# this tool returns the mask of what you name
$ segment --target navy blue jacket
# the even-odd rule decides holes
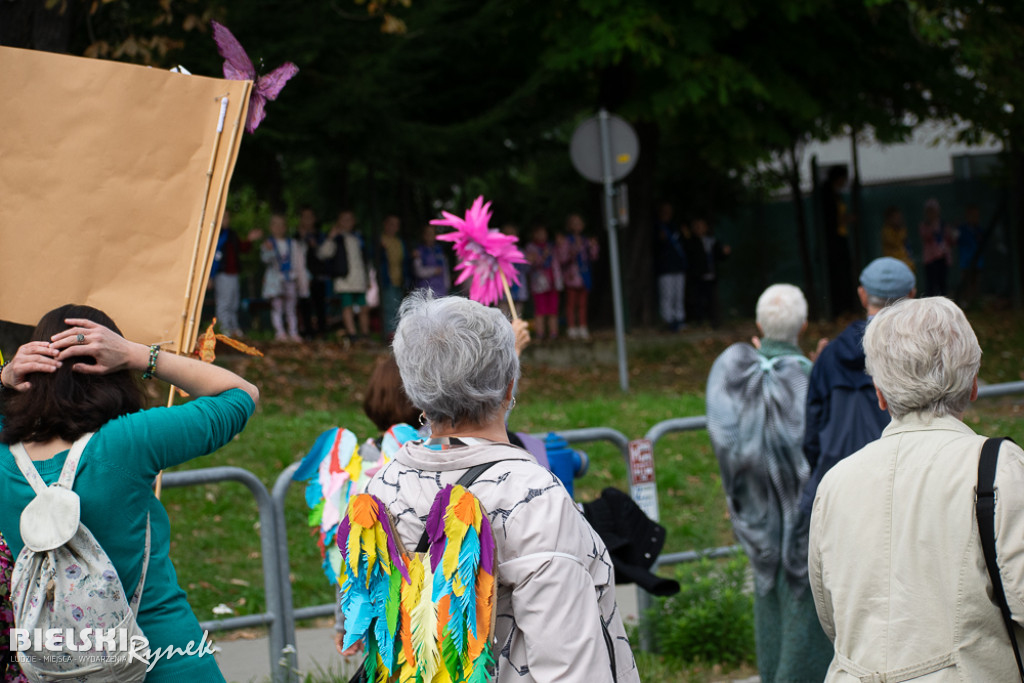
[[[809,516],[818,484],[827,471],[841,460],[878,438],[890,421],[889,413],[880,409],[872,380],[865,372],[865,356],[862,343],[867,320],[857,320],[852,323],[821,352],[812,369],[807,396],[804,454],[811,469],[811,476],[806,485],[799,508]]]

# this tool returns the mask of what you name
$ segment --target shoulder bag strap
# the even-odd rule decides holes
[[[151,536],[150,513],[147,512],[147,522],[144,552],[143,564],[138,584],[129,604],[135,615],[138,616],[139,606],[145,583],[150,558],[151,542]]]
[[[72,445],[58,479],[58,484],[67,489],[71,490],[77,473],[77,468],[84,450],[94,433],[90,432],[82,435]]]
[[[468,488],[477,478],[498,461],[490,461],[492,462],[482,463],[474,466],[467,469],[455,484]],[[429,543],[429,538],[426,528],[424,531],[416,547],[415,552],[422,553],[427,551]]]
[[[617,683],[617,670],[613,639],[603,618],[599,614],[599,619],[601,623],[603,636],[609,656],[613,683]]]
[[[976,500],[976,513],[981,543],[989,576],[993,586],[994,599],[1000,608],[1004,624],[1008,633],[1022,682],[1024,679],[1024,669],[1014,630],[1013,621],[1006,599],[997,563],[995,540],[995,505],[994,482],[999,449],[1004,438],[989,438],[984,443],[979,461],[978,472],[978,484]]]
[[[35,467],[22,442],[20,442],[9,446],[10,450],[15,459],[16,464],[37,495],[41,494],[47,487]]]
[[[22,442],[10,445],[9,448],[19,469],[28,481],[37,495],[44,491],[47,487],[32,462]],[[71,490],[73,485],[75,476],[82,452],[93,433],[86,433],[73,443],[63,466],[57,483],[64,488]]]

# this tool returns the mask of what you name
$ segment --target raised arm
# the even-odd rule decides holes
[[[67,319],[66,323],[71,326],[51,338],[50,347],[57,351],[56,360],[63,363],[76,357],[90,356],[96,359],[95,365],[79,363],[74,366],[75,371],[85,374],[104,374],[125,369],[144,372],[150,367],[150,347],[127,340],[104,326],[86,319]],[[259,391],[254,385],[227,369],[187,357],[161,352],[156,355],[154,375],[196,397],[217,395],[234,388],[240,389],[248,393],[254,403],[258,402]]]
[[[337,244],[335,237],[339,234],[336,229],[332,229],[319,247],[316,253],[317,257],[322,261],[327,261],[334,258],[337,252]]]

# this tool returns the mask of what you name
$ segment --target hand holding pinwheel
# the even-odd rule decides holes
[[[432,225],[453,227],[454,231],[436,236],[438,240],[452,242],[456,255],[461,262],[454,268],[461,273],[454,284],[458,285],[472,278],[469,297],[485,306],[499,301],[503,287],[514,320],[518,318],[509,287],[509,281],[519,285],[519,274],[514,266],[519,263],[527,263],[522,253],[515,245],[518,238],[487,227],[491,217],[490,202],[484,203],[484,196],[479,196],[465,215],[464,219],[443,211],[444,218],[430,221]]]

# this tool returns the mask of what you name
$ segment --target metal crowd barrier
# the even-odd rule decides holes
[[[276,554],[279,548],[278,519],[281,515],[265,486],[254,474],[242,468],[223,466],[164,473],[162,483],[164,489],[231,481],[240,482],[248,488],[255,498],[258,508],[260,527],[262,566],[263,564],[266,611],[261,613],[200,622],[200,627],[210,632],[215,632],[266,625],[270,625],[270,669],[274,683],[284,681],[280,659],[284,646],[284,637],[282,617],[290,612],[290,591],[289,602],[282,601],[281,588],[290,585],[287,581],[282,581]]]
[[[1024,381],[1017,381],[990,385],[979,385],[978,392],[978,398],[989,398],[1003,396],[1020,393],[1024,393]]]
[[[272,500],[276,509],[275,523],[277,527],[277,550],[278,574],[284,579],[281,590],[282,604],[281,635],[282,669],[287,673],[279,682],[276,678],[273,683],[290,683],[296,678],[291,673],[297,670],[298,656],[297,652],[295,630],[296,612],[294,608],[290,576],[290,565],[285,514],[285,499],[288,489],[292,482],[292,475],[298,469],[300,461],[288,466],[277,478],[272,488]],[[334,613],[333,603],[319,606],[320,612],[308,614],[307,618],[326,616]]]

